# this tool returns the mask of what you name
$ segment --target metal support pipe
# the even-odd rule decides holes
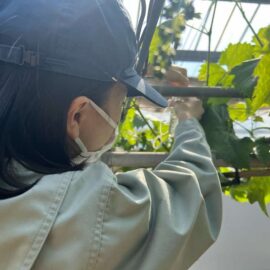
[[[191,62],[202,62],[207,60],[208,52],[206,51],[201,51],[183,50],[177,50],[176,55],[174,58],[174,61],[181,61],[186,62],[184,61]],[[213,51],[212,53],[211,51],[210,61],[213,62],[218,62],[219,58],[220,58],[221,52],[217,51]]]
[[[235,89],[231,88],[226,89],[218,87],[175,87],[167,86],[155,85],[151,85],[164,96],[168,96],[166,97],[173,96],[187,96],[208,97],[222,97],[241,98],[245,98],[245,97],[242,93]]]
[[[270,170],[268,169],[264,169],[266,170],[255,170],[245,171],[239,172],[239,176],[242,178],[257,177],[261,177],[270,176]],[[235,172],[228,172],[230,173],[225,173],[224,176],[228,178],[234,178],[235,176]]]

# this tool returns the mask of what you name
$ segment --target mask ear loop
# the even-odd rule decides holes
[[[88,151],[84,144],[82,142],[78,136],[76,139],[75,137],[75,142],[76,142],[80,149],[83,153],[87,153]]]
[[[113,129],[116,129],[118,125],[114,122],[110,116],[106,113],[98,106],[92,101],[90,99],[90,103],[99,114],[108,122]]]

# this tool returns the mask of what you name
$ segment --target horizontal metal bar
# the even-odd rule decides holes
[[[241,98],[245,98],[245,97],[242,93],[235,89],[231,88],[226,88],[228,89],[217,87],[176,87],[157,85],[153,85],[152,83],[152,87],[154,88],[164,96],[170,97],[169,96],[187,96],[208,97],[226,97]]]
[[[248,171],[243,171],[239,172],[239,175],[241,178],[256,177],[254,176],[259,177],[270,176],[270,170],[252,170]],[[228,172],[230,173],[225,173],[224,176],[228,178],[233,178],[235,177],[235,173],[233,172]]]
[[[140,168],[153,168],[168,157],[168,153],[160,152],[110,152],[103,154],[102,159],[108,166],[113,167],[119,167]],[[270,168],[270,164],[266,166],[255,159],[251,159],[251,168]],[[222,160],[214,160],[215,167],[231,167],[231,165],[226,162]]]
[[[177,50],[176,55],[174,58],[175,61],[194,62],[202,62],[207,60],[208,58],[208,52],[206,51],[201,51],[183,50]],[[221,52],[217,52],[211,52],[210,55],[210,61],[213,62],[218,62],[219,58],[220,58]]]
[[[243,3],[247,3],[262,4],[270,4],[270,1],[268,0],[241,0],[239,2]],[[229,2],[234,2],[235,4],[235,0],[218,0],[220,1]],[[211,0],[202,0],[205,1],[213,1]]]

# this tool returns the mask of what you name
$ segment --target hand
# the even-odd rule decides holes
[[[178,87],[187,87],[189,84],[189,80],[187,76],[187,70],[183,68],[174,65],[169,67],[165,74],[163,79],[159,79],[154,77],[153,72],[154,74],[153,66],[149,63],[146,76],[149,78],[147,80],[151,83],[155,85],[168,85]]]
[[[169,85],[177,87],[187,87],[189,84],[189,80],[187,76],[187,70],[183,68],[176,66],[171,66],[167,71],[165,75],[165,79],[166,79]]]
[[[172,98],[169,102],[169,106],[174,107],[174,110],[179,121],[181,121],[192,118],[193,117],[199,120],[200,120],[204,112],[203,106],[202,105],[202,101],[196,97],[184,97],[182,98]]]

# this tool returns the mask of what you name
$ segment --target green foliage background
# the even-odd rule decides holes
[[[240,178],[236,176],[233,180],[225,177],[226,172],[237,171],[243,171],[251,169],[251,159],[257,159],[270,168],[270,138],[259,138],[255,136],[256,129],[246,130],[249,136],[240,139],[236,135],[233,127],[247,120],[263,123],[263,119],[257,114],[259,108],[270,105],[270,26],[260,29],[250,43],[229,44],[217,63],[205,63],[201,66],[198,79],[202,81],[207,81],[209,86],[219,86],[223,88],[236,88],[246,97],[232,102],[230,98],[209,98],[203,100],[205,111],[201,123],[205,131],[214,159],[221,159],[227,162],[231,166],[226,168],[219,168],[221,182],[225,194],[242,203],[248,202],[252,204],[258,202],[264,213],[268,215],[266,206],[270,201],[270,177],[260,177]],[[119,139],[116,146],[128,151],[148,151],[152,152],[169,151],[173,142],[172,123],[165,123],[157,119],[145,119],[135,102],[133,100],[124,121],[121,126]],[[156,29],[150,49],[149,62],[153,65],[156,77],[162,78],[163,74],[170,65],[175,54],[175,49],[179,43],[180,37],[187,19],[200,16],[194,10],[190,1],[186,1],[176,9],[169,5],[165,19]],[[266,126],[261,128],[270,131],[270,127]]]
[[[241,139],[237,138],[233,129],[233,124],[241,125],[241,123],[249,119],[254,122],[259,122],[263,123],[263,119],[257,115],[258,109],[270,105],[270,26],[260,29],[258,34],[254,36],[251,43],[245,43],[229,44],[226,50],[222,53],[218,63],[204,63],[201,67],[199,74],[199,80],[206,81],[207,75],[207,70],[209,70],[209,75],[208,82],[210,86],[231,87],[240,91],[246,98],[233,103],[229,103],[229,98],[220,99],[214,98],[209,98],[205,104],[206,112],[202,120],[202,124],[205,130],[208,141],[215,157],[225,160],[235,168],[244,170],[250,168],[251,159],[256,158],[264,164],[269,167],[270,163],[270,142],[269,138],[256,138],[255,133],[256,129],[246,130],[250,136]],[[258,202],[262,210],[267,214],[266,206],[269,202],[270,190],[270,177],[251,177],[248,179],[243,179],[236,185],[224,187],[224,193],[231,196],[239,202]],[[270,131],[270,127],[266,126],[259,128]]]

